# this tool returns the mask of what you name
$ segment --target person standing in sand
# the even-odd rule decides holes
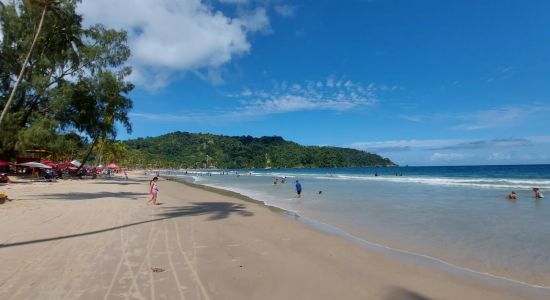
[[[301,197],[302,187],[298,180],[296,180],[295,189],[296,187],[297,198],[300,198]]]
[[[152,201],[153,205],[157,205],[157,201],[158,185],[157,186],[158,177],[154,177],[150,182],[149,184],[150,186],[150,194],[152,195],[150,200],[146,203],[148,204]]]

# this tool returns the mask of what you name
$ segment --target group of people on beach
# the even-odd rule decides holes
[[[278,177],[274,180],[273,184],[275,184],[275,185],[280,182],[282,184],[284,184],[286,181],[286,177]]]
[[[296,179],[295,183],[295,187],[297,198],[299,198],[301,197],[302,187],[298,179],[297,181]],[[282,184],[286,183],[286,177],[278,177],[274,180],[273,184],[276,185],[280,182]]]
[[[534,191],[535,197],[536,199],[540,199],[544,198],[544,196],[542,192],[539,188],[533,188],[533,193]],[[516,200],[519,198],[515,191],[512,191],[511,193],[507,195],[507,199],[512,200]]]

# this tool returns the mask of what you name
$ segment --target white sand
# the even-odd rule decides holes
[[[64,181],[53,183],[15,184],[0,187],[0,192],[7,192],[15,201],[0,205],[0,255],[2,263],[0,270],[0,299],[293,299],[548,299],[546,295],[535,290],[517,290],[439,271],[375,253],[340,237],[317,231],[260,205],[162,180],[159,184],[159,201],[164,204],[153,208],[146,205],[148,187],[146,180],[130,173],[131,179]],[[165,272],[152,272],[152,268],[162,268]]]

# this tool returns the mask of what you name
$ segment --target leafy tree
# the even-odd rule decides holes
[[[46,0],[39,1],[37,0],[29,1],[28,0],[29,6],[39,6],[41,10],[40,17],[37,28],[35,32],[33,37],[32,42],[26,55],[18,76],[13,86],[12,90],[3,110],[0,116],[0,126],[13,100],[15,93],[22,78],[28,62],[40,34],[44,21],[46,14],[46,12],[54,7],[55,3],[54,1]],[[3,10],[6,7],[2,5]]]
[[[127,115],[133,104],[127,95],[133,89],[133,85],[124,79],[132,72],[125,64],[130,54],[126,32],[108,29],[101,25],[96,25],[83,29],[81,16],[76,13],[77,0],[44,0],[24,1],[18,0],[4,6],[0,10],[0,25],[3,31],[3,39],[0,46],[0,105],[6,113],[0,128],[2,134],[0,138],[0,156],[13,157],[18,151],[31,147],[37,147],[64,152],[57,147],[64,143],[75,144],[75,139],[66,139],[67,136],[80,136],[88,145],[88,150],[84,155],[84,162],[90,157],[92,149],[99,139],[113,139],[116,135],[116,124],[120,122],[127,131],[132,130]],[[55,143],[47,143],[46,140],[36,141],[29,140],[30,132],[40,133],[41,136],[62,137]]]

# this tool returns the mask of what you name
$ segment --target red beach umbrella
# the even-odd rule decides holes
[[[62,162],[57,165],[60,167],[74,167],[74,165],[70,162]]]
[[[109,169],[117,169],[120,167],[114,163],[110,163],[108,166]]]
[[[0,161],[0,166],[8,166],[13,164],[7,161],[1,160]]]

